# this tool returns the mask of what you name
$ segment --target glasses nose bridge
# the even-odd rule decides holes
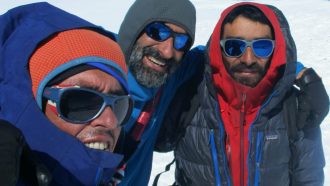
[[[247,48],[250,47],[253,54],[254,56],[255,54],[255,53],[253,45],[255,41],[253,40],[243,40],[245,44],[244,51],[243,49],[242,55],[243,55],[247,52]]]
[[[249,47],[253,49],[253,45],[254,41],[244,40],[245,44],[245,48]]]
[[[114,104],[114,103],[116,100],[115,99],[110,97],[111,96],[103,96],[104,107],[110,106],[111,110],[113,108]]]

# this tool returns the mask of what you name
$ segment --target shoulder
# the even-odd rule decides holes
[[[203,45],[199,45],[193,48],[189,51],[188,52],[186,55],[186,58],[199,56],[203,56],[206,50],[206,47]]]
[[[199,68],[203,65],[205,60],[204,55],[205,55],[206,47],[202,45],[200,45],[193,48],[185,54],[185,55],[182,62],[183,65],[181,66],[192,66],[192,68]]]

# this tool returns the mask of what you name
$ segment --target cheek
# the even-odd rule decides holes
[[[265,70],[268,69],[270,63],[270,59],[259,59],[258,62],[261,67]]]
[[[83,126],[84,125],[78,125],[69,123],[65,121],[58,116],[51,110],[49,105],[46,105],[45,114],[50,121],[51,122],[57,127],[64,132],[65,132],[73,136],[77,136],[80,131],[82,130]]]
[[[175,56],[174,57],[176,62],[181,62],[182,58],[183,58],[184,52],[179,51],[175,51]]]
[[[68,123],[62,120],[62,121],[57,123],[57,124],[54,123],[59,129],[75,137],[83,130],[83,125],[79,125],[73,124]]]
[[[240,63],[240,62],[239,58],[236,58],[226,57],[224,54],[222,58],[225,68],[226,67],[227,70],[232,68],[234,66]]]
[[[112,130],[112,132],[114,135],[116,140],[118,140],[119,136],[120,136],[121,128],[122,127],[117,127],[117,128]]]
[[[114,151],[115,147],[120,135],[121,129],[121,127],[119,127],[111,131],[114,137],[114,141],[115,139],[114,144],[112,151]]]

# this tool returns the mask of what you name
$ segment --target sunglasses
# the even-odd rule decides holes
[[[190,38],[188,34],[179,33],[175,32],[163,23],[159,22],[154,22],[145,27],[145,32],[148,36],[149,37],[157,41],[161,42],[166,40],[171,37],[175,38],[174,39],[173,46],[176,50],[181,51],[185,51],[189,49],[190,48],[191,42]]]
[[[253,40],[249,41],[240,39],[225,39],[220,41],[220,44],[226,56],[231,57],[238,57],[242,56],[245,51],[247,47],[251,47],[253,52],[257,57],[264,58],[268,58],[273,52],[275,44],[275,41],[270,39],[261,39]]]
[[[104,110],[108,106],[110,106],[120,125],[123,125],[130,116],[133,106],[133,101],[129,95],[119,96],[111,94],[104,94],[90,89],[84,88],[74,87],[60,88],[46,87],[44,92],[43,97],[56,103],[56,108],[59,115],[62,119],[71,123],[84,124],[89,122],[97,118]]]

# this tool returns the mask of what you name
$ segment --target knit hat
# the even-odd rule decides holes
[[[74,67],[78,69],[74,73],[76,74],[89,68],[81,68],[81,66],[89,66],[93,68],[97,68],[110,74],[116,78],[121,84],[124,84],[124,88],[127,88],[127,83],[126,78],[127,70],[124,56],[118,44],[108,37],[91,30],[83,29],[75,29],[58,33],[41,44],[32,55],[29,62],[29,70],[32,82],[32,90],[39,106],[41,107],[43,90],[51,80],[68,71],[73,75],[72,70]]]
[[[193,45],[195,35],[196,17],[196,11],[194,5],[188,0],[136,0],[130,8],[127,13],[121,25],[118,35],[119,35],[118,42],[124,53],[127,61],[129,60],[132,50],[134,44],[141,33],[148,24],[155,21],[159,21],[171,23],[181,27],[188,33],[192,40]]]

